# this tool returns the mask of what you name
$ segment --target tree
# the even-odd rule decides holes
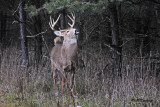
[[[27,60],[27,56],[26,45],[25,41],[26,43],[25,39],[25,35],[24,26],[24,18],[23,14],[24,16],[23,8],[23,4],[24,4],[23,0],[20,0],[19,5],[19,13],[20,27],[20,32],[21,42],[22,56],[22,65],[26,65],[28,63]]]
[[[44,14],[37,14],[37,15],[32,17],[33,21],[34,25],[33,23],[34,28],[35,29],[33,29],[35,34],[38,34],[35,38],[34,41],[35,39],[34,53],[35,51],[35,62],[37,66],[41,61],[42,57],[42,36],[43,35],[39,34],[40,33],[42,32],[42,15]],[[40,0],[35,0],[30,3],[36,4],[34,5],[38,8],[40,8],[40,7],[43,2]]]
[[[121,62],[122,64],[121,59],[121,53],[122,55],[121,50],[120,44],[121,46],[120,42],[121,44],[120,39],[119,30],[118,17],[117,4],[115,3],[109,2],[108,4],[108,8],[110,12],[110,22],[111,28],[112,44],[113,48],[114,46],[115,51],[113,52],[113,56],[112,56],[114,61],[113,66],[113,71],[114,75],[116,74],[120,75],[119,74],[121,75]]]

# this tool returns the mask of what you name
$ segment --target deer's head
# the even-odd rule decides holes
[[[73,28],[75,23],[75,14],[71,13],[71,16],[68,15],[69,18],[72,22],[72,24],[68,23],[70,26],[69,28],[61,30],[55,30],[54,28],[60,17],[60,14],[55,22],[54,20],[54,18],[53,20],[50,16],[50,20],[49,24],[51,28],[54,32],[55,35],[57,36],[64,37],[64,41],[67,40],[77,39],[78,37],[79,32],[78,31],[76,28]]]

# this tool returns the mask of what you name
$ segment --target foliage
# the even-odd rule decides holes
[[[36,9],[36,6],[32,5],[28,5],[30,6],[26,5],[25,8],[25,10],[29,12],[31,16],[37,15],[37,13],[41,11],[43,9],[47,10],[47,11],[49,14],[53,12],[54,13],[61,12],[59,11],[66,10],[68,12],[74,12],[72,11],[76,12],[81,13],[85,12],[85,10],[89,9],[91,12],[96,13],[102,12],[104,8],[103,8],[108,2],[108,0],[100,0],[97,2],[85,2],[85,0],[52,0],[49,2],[45,2],[40,8]],[[119,2],[123,0],[121,0],[111,0],[111,2]]]
[[[38,14],[38,8],[37,10],[35,5],[33,5],[27,6],[26,4],[25,9],[28,13],[29,12],[30,15],[33,16]]]

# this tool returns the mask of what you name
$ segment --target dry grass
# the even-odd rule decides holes
[[[78,97],[78,105],[81,105],[83,107],[104,107],[108,106],[121,107],[159,107],[160,105],[159,79],[156,73],[156,64],[152,64],[151,59],[138,59],[134,58],[130,59],[125,57],[123,58],[122,71],[122,78],[112,76],[112,60],[108,58],[110,58],[110,53],[101,53],[91,54],[83,52],[82,56],[83,60],[86,67],[77,71],[76,74],[74,89]],[[50,71],[50,61],[45,58],[42,59],[42,63],[37,66],[32,65],[27,68],[21,66],[20,61],[21,63],[21,58],[20,51],[14,48],[6,50],[1,56],[0,77],[0,106],[22,106],[26,107],[31,106],[37,107],[41,106],[48,107],[56,107],[55,91],[53,86],[52,75]],[[71,99],[67,88],[63,96],[60,96],[60,102],[62,106],[67,107],[71,105]],[[32,57],[29,59],[33,59]]]

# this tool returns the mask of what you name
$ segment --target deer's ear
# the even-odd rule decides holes
[[[61,32],[59,31],[54,31],[54,34],[58,36],[62,36]]]

